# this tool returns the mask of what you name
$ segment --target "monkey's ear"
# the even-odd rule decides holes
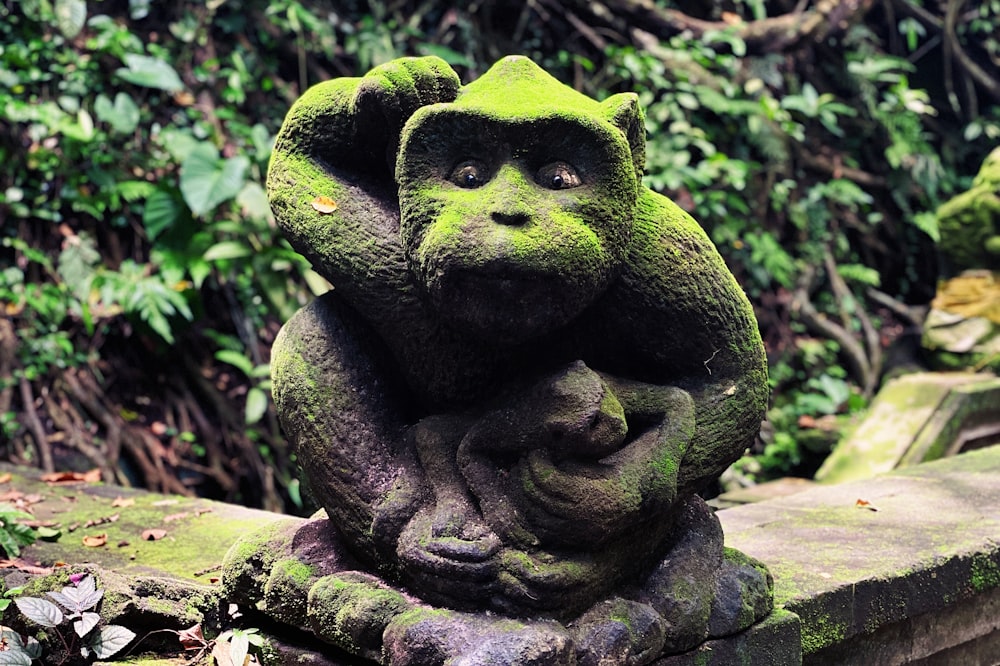
[[[602,106],[606,111],[608,120],[622,131],[628,141],[637,178],[637,182],[641,180],[644,171],[645,153],[645,134],[644,115],[639,105],[638,96],[634,93],[621,93],[612,96],[603,102]]]

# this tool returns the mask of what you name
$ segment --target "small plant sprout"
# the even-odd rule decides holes
[[[14,558],[20,556],[20,548],[32,544],[36,541],[38,534],[33,528],[18,521],[33,519],[33,516],[23,511],[18,510],[9,504],[0,504],[0,546],[6,553],[8,557]]]
[[[48,629],[52,629],[63,645],[66,654],[60,663],[64,663],[77,653],[85,660],[105,659],[117,653],[135,638],[135,633],[125,627],[117,625],[107,625],[98,629],[100,615],[93,610],[103,597],[104,590],[97,588],[93,577],[88,574],[80,577],[70,576],[74,584],[62,588],[59,592],[52,591],[47,593],[56,603],[37,597],[19,597],[13,600],[18,609],[29,621]],[[40,658],[40,647],[36,650],[27,649],[38,642],[19,643],[4,630],[3,638],[7,647],[6,652],[0,652],[0,666],[11,664],[30,666],[32,660]],[[59,626],[67,622],[72,625],[73,632],[63,631]]]
[[[260,663],[254,654],[250,653],[251,646],[259,649],[264,645],[265,639],[258,632],[256,628],[241,629],[235,628],[225,631],[217,637],[212,654],[218,666],[253,666]]]

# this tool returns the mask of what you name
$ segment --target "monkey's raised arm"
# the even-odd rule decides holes
[[[311,261],[317,271],[331,282],[349,302],[371,320],[382,313],[388,299],[398,299],[398,290],[410,284],[399,238],[399,206],[393,173],[400,132],[407,119],[421,106],[455,100],[460,82],[454,71],[439,57],[398,59],[374,69],[363,77],[335,79],[310,88],[292,107],[277,138],[267,178],[267,190],[277,221],[293,247]],[[318,211],[312,203],[322,196],[334,202],[335,210]],[[374,255],[380,259],[376,265],[370,260]]]

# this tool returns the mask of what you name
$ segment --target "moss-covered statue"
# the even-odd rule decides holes
[[[940,206],[937,215],[940,232],[939,250],[949,279],[941,282],[924,323],[923,346],[929,351],[931,363],[936,367],[953,370],[990,368],[1000,372],[1000,147],[996,147],[987,155],[969,190],[958,195]]]
[[[356,79],[338,79],[311,88],[290,111],[277,141],[267,183],[274,214],[290,241],[335,288],[295,315],[276,341],[272,358],[274,398],[309,485],[330,518],[251,536],[231,551],[223,577],[228,593],[351,653],[387,664],[641,664],[744,629],[771,610],[770,578],[762,565],[723,547],[720,525],[696,493],[742,453],[758,431],[767,398],[766,360],[750,304],[699,225],[673,203],[642,186],[645,129],[635,94],[621,94],[599,103],[560,84],[525,57],[508,57],[466,87],[439,58],[400,59]]]

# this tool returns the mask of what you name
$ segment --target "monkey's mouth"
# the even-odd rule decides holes
[[[516,343],[544,334],[564,324],[577,314],[578,305],[565,297],[576,292],[558,276],[505,269],[483,270],[450,270],[432,285],[431,292],[432,301],[442,316],[465,331],[478,337],[504,343]]]

